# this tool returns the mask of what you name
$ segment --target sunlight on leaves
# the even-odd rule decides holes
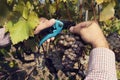
[[[59,1],[67,2],[67,0],[61,0]]]
[[[56,10],[56,6],[53,4],[52,3],[49,7],[49,12],[53,15],[54,14]]]
[[[100,4],[104,2],[104,0],[96,0],[97,4]]]
[[[114,17],[115,9],[114,11],[115,2],[111,2],[113,3],[109,3],[103,10],[100,14],[100,21],[105,21],[113,17]]]
[[[102,4],[104,2],[112,2],[112,0],[96,0],[97,4]]]
[[[25,7],[25,3],[21,0],[20,0],[18,4],[14,5],[13,10],[14,11],[20,12],[22,15],[23,11],[24,7]]]
[[[17,23],[13,25],[13,27],[9,29],[11,39],[13,44],[17,44],[17,43],[22,41],[28,39],[29,36],[33,36],[33,32],[31,28],[32,27],[29,27],[26,21],[22,19],[20,19]],[[24,34],[24,35],[23,36],[23,34]]]
[[[25,7],[23,8],[23,12],[22,16],[26,19],[28,18],[28,13],[29,9],[28,11],[27,7]]]
[[[5,27],[6,31],[6,32],[10,30],[13,26],[13,25],[12,21],[9,21],[6,25]]]
[[[36,13],[32,11],[29,15],[28,20],[27,22],[32,29],[34,29],[38,24],[39,23],[39,19]]]

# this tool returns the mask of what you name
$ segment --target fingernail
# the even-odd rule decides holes
[[[47,41],[49,44],[50,40],[50,39],[48,39]]]
[[[55,38],[56,37],[52,37],[51,40],[53,41]]]
[[[53,19],[49,20],[53,23],[55,23],[55,19]]]
[[[70,32],[73,32],[73,27],[70,27],[69,31],[70,29]]]

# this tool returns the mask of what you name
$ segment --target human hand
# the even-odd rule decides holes
[[[75,26],[70,28],[70,30],[71,32],[79,34],[84,41],[91,44],[93,47],[93,48],[102,47],[109,48],[107,41],[104,35],[103,34],[103,33],[99,26],[97,22],[93,21],[86,21],[88,22],[83,22],[78,24]]]
[[[55,19],[51,19],[49,20],[45,18],[40,18],[40,22],[36,29],[35,28],[34,34],[38,34],[40,31],[52,26],[55,22]]]
[[[50,27],[55,24],[55,19],[51,19],[49,20],[45,18],[40,18],[40,22],[36,29],[35,28],[34,34],[37,34],[41,31],[49,27]],[[50,42],[50,40],[54,40],[54,37],[52,37],[52,38],[47,40],[47,42]]]

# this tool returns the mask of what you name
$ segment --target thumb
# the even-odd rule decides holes
[[[74,26],[70,27],[69,31],[70,29],[70,32],[78,34],[80,34],[80,27],[78,26]]]
[[[70,27],[69,31],[73,33],[74,29],[73,31],[74,27],[72,27],[74,26]]]

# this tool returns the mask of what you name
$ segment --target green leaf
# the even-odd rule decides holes
[[[6,27],[6,32],[10,30],[13,26],[13,25],[12,21],[10,21],[6,24],[5,29]]]
[[[39,19],[36,13],[35,12],[31,12],[29,15],[28,20],[27,22],[32,29],[36,29],[35,28],[39,23]]]
[[[111,2],[113,0],[96,0],[97,4],[102,4],[104,2]]]
[[[55,13],[56,9],[56,5],[55,4],[51,4],[49,7],[49,12],[53,15]]]
[[[24,40],[27,40],[29,36],[33,36],[33,29],[30,27],[28,25],[26,21],[22,19],[21,19],[15,24],[14,25],[11,29],[9,29],[11,39],[13,44],[18,44],[16,43],[20,42]]]
[[[9,4],[12,4],[13,0],[7,0],[8,5]]]
[[[27,7],[24,7],[22,16],[24,17],[22,18],[28,19],[28,11],[29,11]]]
[[[14,4],[13,11],[15,11],[20,12],[22,15],[23,11],[24,7],[25,7],[25,3],[21,0],[19,0],[19,3],[15,5]]]
[[[103,10],[100,14],[100,21],[105,21],[111,19],[113,16],[114,18],[115,9],[114,11],[115,2],[114,1],[110,3],[109,3]]]
[[[31,9],[32,7],[31,3],[29,2],[31,1],[27,1],[26,5],[28,9]]]
[[[104,2],[104,0],[96,0],[97,4],[100,4]]]
[[[68,0],[59,0],[65,2]]]

